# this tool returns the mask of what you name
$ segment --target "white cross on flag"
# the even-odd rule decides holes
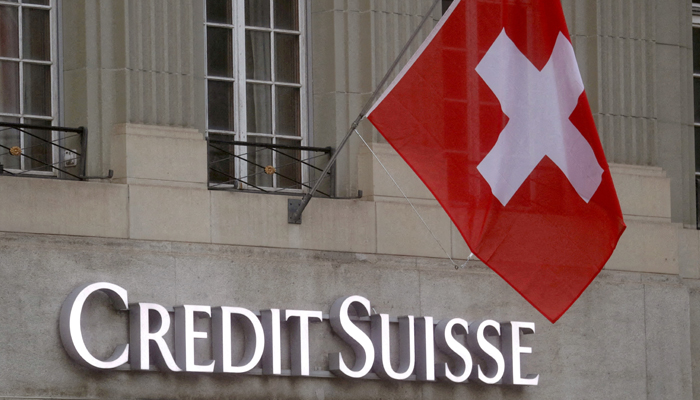
[[[574,303],[607,262],[625,228],[618,200],[591,113],[559,0],[455,0],[427,39],[368,114],[368,118],[424,182],[449,215],[475,255],[500,275],[547,318],[554,323]]]

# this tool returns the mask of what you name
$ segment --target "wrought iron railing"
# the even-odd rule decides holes
[[[74,180],[83,180],[89,178],[85,176],[86,162],[87,129],[83,127],[75,128],[41,125],[0,122],[0,174],[14,176],[35,176]]]
[[[313,147],[290,144],[291,140],[284,144],[280,143],[249,142],[232,140],[230,136],[210,133],[208,139],[208,152],[209,188],[224,190],[243,190],[268,193],[278,193],[285,194],[302,193],[306,190],[311,189],[317,180],[324,179],[318,194],[324,197],[334,197],[334,170],[329,171],[325,176],[321,174],[332,153],[331,147]]]

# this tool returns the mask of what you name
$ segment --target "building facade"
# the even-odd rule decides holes
[[[366,146],[354,136],[339,153],[338,162],[302,215],[302,224],[288,224],[288,201],[308,192],[367,100],[434,2],[423,0],[0,0],[0,269],[0,399],[172,398],[177,399],[691,399],[700,397],[700,235],[697,230],[696,157],[698,55],[695,6],[686,0],[561,0],[585,85],[628,227],[609,263],[582,296],[556,324],[551,324],[484,264],[470,258],[469,248],[429,191],[366,120],[357,128],[426,221],[427,229]],[[355,294],[372,302],[366,314],[389,314],[392,366],[399,372],[401,316],[501,322],[500,350],[507,351],[506,322],[533,322],[534,334],[512,334],[521,342],[521,376],[538,375],[538,385],[462,383],[425,380],[416,368],[405,381],[382,377],[376,368],[365,379],[339,378],[331,373],[340,353],[348,364],[356,361],[357,345],[332,327],[335,301]],[[196,371],[224,353],[216,326],[229,306],[250,310],[268,338],[279,320],[279,353],[256,340],[255,323],[240,314],[232,329],[231,367],[249,366],[243,373]],[[128,299],[98,294],[86,297],[75,331],[66,330],[73,290],[98,282],[108,282],[128,292]],[[90,368],[70,351],[78,331],[87,351],[97,360],[128,354],[116,369]],[[410,47],[410,54],[428,34],[450,1],[440,1]],[[157,334],[168,318],[173,322],[161,338],[139,346],[139,333]],[[299,338],[303,319],[289,310],[316,311],[308,316],[308,342]],[[300,372],[300,343],[308,343],[308,375]],[[459,363],[437,350],[434,361],[459,371]],[[131,352],[119,353],[119,345],[128,343]],[[370,322],[356,322],[369,335]],[[153,357],[143,365],[145,347]]]

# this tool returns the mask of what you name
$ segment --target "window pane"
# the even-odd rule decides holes
[[[19,58],[19,40],[18,17],[18,7],[0,6],[0,39],[0,57]]]
[[[43,10],[28,8],[23,8],[23,58],[30,59],[48,61],[51,59],[50,38],[50,15],[48,10]]]
[[[211,183],[226,184],[230,184],[238,187],[237,182],[234,178],[235,174],[235,147],[234,145],[216,141],[218,140],[227,141],[233,140],[234,135],[225,135],[210,133],[209,136],[208,156],[209,166],[209,180]]]
[[[51,137],[52,131],[46,130],[31,129],[27,131],[32,135],[24,134],[24,154],[32,158],[25,158],[25,169],[50,172],[54,170],[50,165],[52,162],[52,150]],[[25,121],[27,124],[47,126],[51,125],[51,121],[26,119]]]
[[[47,116],[51,116],[51,75],[50,66],[24,63],[24,76],[23,78],[24,82],[23,86],[24,90],[24,114],[40,115]]]
[[[246,26],[265,27],[270,27],[270,5],[269,0],[245,0],[245,22]]]
[[[19,114],[20,109],[19,104],[19,62],[0,61],[0,112]]]
[[[231,82],[208,80],[208,125],[209,129],[232,131],[234,130],[234,118],[233,83]]]
[[[700,122],[700,78],[695,78],[693,79],[694,85],[694,106],[695,122]]]
[[[246,75],[247,79],[251,79],[267,81],[271,81],[271,65],[270,34],[266,32],[252,31],[246,29]]]
[[[272,159],[273,151],[268,148],[252,146],[247,146],[247,159],[248,163],[247,174],[247,182],[258,187],[273,187],[273,176],[265,172],[265,167],[272,166]],[[259,137],[254,137],[248,136],[248,142],[271,144],[271,138]]]
[[[278,183],[277,187],[284,188],[288,188],[301,189],[301,163],[297,160],[301,159],[301,150],[279,149],[276,153],[276,159],[278,178]],[[289,146],[300,146],[301,142],[296,140],[291,140],[279,139],[277,144]]]
[[[248,83],[246,88],[247,94],[246,99],[247,131],[251,133],[272,133],[272,110],[271,89],[271,85],[252,84]]]
[[[50,4],[50,0],[23,0],[22,2],[26,4],[33,4],[44,5],[48,5]]]
[[[10,154],[9,149],[15,146],[20,147],[20,132],[14,129],[4,128],[0,127],[0,164],[2,164],[4,169],[21,169],[20,160],[20,156],[14,156]],[[20,122],[18,118],[0,117],[0,122],[5,122],[18,123]]]
[[[276,109],[277,113],[277,130],[276,135],[301,136],[300,117],[300,89],[296,88],[276,86],[277,97]]]
[[[233,77],[232,36],[232,29],[209,27],[207,29],[207,52],[208,75],[214,76]]]
[[[698,228],[700,229],[700,196],[696,196],[696,223]],[[695,181],[696,193],[700,193],[700,177],[696,176]]]
[[[206,5],[206,17],[208,22],[219,23],[232,24],[232,17],[231,0],[207,0]]]
[[[449,8],[452,2],[452,0],[442,0],[442,14],[445,14],[446,12]]]
[[[298,30],[298,5],[297,0],[274,0],[274,18],[275,28],[279,29]]]
[[[700,127],[695,126],[697,127],[694,127],[695,135],[695,152],[696,156],[695,161],[695,171],[700,173]]]
[[[276,81],[281,82],[299,83],[299,36],[286,34],[275,34],[275,43]]]
[[[693,71],[696,73],[700,73],[700,28],[693,28]]]

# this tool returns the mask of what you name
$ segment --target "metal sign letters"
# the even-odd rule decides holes
[[[296,376],[311,376],[309,356],[313,341],[309,334],[309,324],[324,321],[322,311],[268,309],[261,311],[259,316],[247,309],[238,307],[187,305],[174,307],[174,319],[165,307],[152,303],[129,303],[126,290],[114,284],[102,282],[82,286],[74,290],[64,302],[60,314],[60,334],[63,345],[72,359],[86,367],[103,370],[128,367],[132,370],[149,370],[154,363],[160,371],[240,374],[251,373],[260,363],[264,375],[282,375],[281,323],[286,322],[289,333],[289,355],[292,369],[285,374]],[[381,379],[462,382],[473,381],[488,384],[537,385],[539,375],[522,376],[521,356],[532,352],[532,348],[521,345],[521,334],[534,334],[535,323],[514,321],[501,323],[491,320],[468,322],[460,318],[445,319],[435,322],[432,317],[402,316],[398,318],[398,369],[391,366],[390,316],[386,314],[373,314],[369,299],[354,295],[337,299],[330,308],[330,329],[354,351],[354,362],[349,363],[340,352],[329,353],[329,370],[335,376],[349,378],[367,378],[372,372]],[[129,343],[118,346],[107,360],[98,359],[90,353],[84,341],[80,322],[86,299],[95,292],[102,292],[109,296],[115,308],[129,312]],[[213,359],[197,364],[195,360],[195,341],[210,339]],[[195,330],[195,316],[211,318],[211,339],[207,332]],[[232,359],[233,339],[245,341],[243,355],[237,360]],[[240,338],[233,338],[232,323],[234,318],[242,325],[245,334]],[[165,336],[172,327],[174,334],[174,353],[168,345]],[[450,362],[436,362],[436,347]],[[369,333],[362,329],[358,321],[369,321]]]

